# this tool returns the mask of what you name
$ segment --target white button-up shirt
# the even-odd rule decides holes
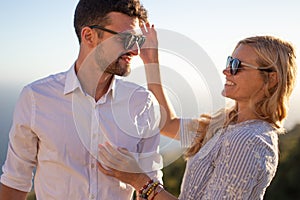
[[[69,71],[47,77],[24,87],[16,106],[12,126],[9,137],[9,144],[6,162],[3,167],[3,173],[1,177],[1,183],[10,187],[23,191],[30,191],[32,184],[33,171],[36,166],[34,182],[35,191],[38,199],[81,199],[118,199],[122,200],[131,198],[133,190],[131,186],[103,174],[97,169],[98,151],[98,144],[107,141],[116,146],[124,147],[133,152],[142,167],[154,179],[162,180],[162,160],[159,154],[159,131],[158,126],[160,119],[159,107],[156,100],[150,92],[138,85],[114,78],[107,93],[97,102],[91,97],[83,92],[73,66]]]

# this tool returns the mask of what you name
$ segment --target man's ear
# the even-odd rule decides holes
[[[97,44],[97,40],[98,42],[97,37],[98,39],[97,35],[97,32],[92,30],[92,29],[88,27],[84,27],[81,31],[81,41],[91,47],[95,47]]]
[[[273,88],[278,83],[278,79],[277,72],[271,72],[268,74],[269,78],[269,88]]]

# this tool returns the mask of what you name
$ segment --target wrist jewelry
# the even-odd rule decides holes
[[[155,191],[158,186],[160,185],[162,186],[159,181],[154,182],[153,180],[149,180],[139,191],[139,197],[147,200],[151,193]],[[155,196],[160,192],[161,192],[162,189],[154,193],[154,195],[152,199],[154,199]]]

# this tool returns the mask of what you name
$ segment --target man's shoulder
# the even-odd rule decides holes
[[[67,72],[65,70],[64,72],[60,72],[55,74],[52,74],[36,80],[28,84],[26,87],[34,88],[38,88],[40,87],[53,85],[58,84],[62,84],[66,77]]]
[[[50,95],[51,94],[55,94],[59,93],[63,94],[64,89],[65,87],[65,83],[67,72],[65,71],[66,72],[61,72],[54,74],[49,75],[45,77],[38,79],[26,85],[25,86],[23,89],[23,93],[26,93],[30,91],[30,93],[35,94],[46,94]]]

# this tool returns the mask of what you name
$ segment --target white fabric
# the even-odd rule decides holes
[[[182,148],[187,148],[191,147],[195,137],[196,137],[196,131],[198,128],[198,121],[194,119],[189,119],[181,118],[180,121],[180,143]]]
[[[74,70],[74,66],[66,72],[50,76],[35,82],[25,87],[22,92],[16,106],[12,126],[9,137],[9,145],[6,162],[3,167],[3,173],[0,181],[5,185],[23,191],[30,191],[32,184],[33,171],[36,166],[35,185],[35,191],[38,199],[103,199],[130,199],[133,191],[132,187],[113,178],[103,175],[97,168],[97,158],[98,144],[108,141],[117,146],[124,147],[136,154],[139,161],[144,170],[152,177],[161,181],[162,175],[162,160],[159,154],[159,131],[158,127],[160,119],[159,106],[151,93],[138,85],[114,78],[108,92],[97,102],[83,92]]]

